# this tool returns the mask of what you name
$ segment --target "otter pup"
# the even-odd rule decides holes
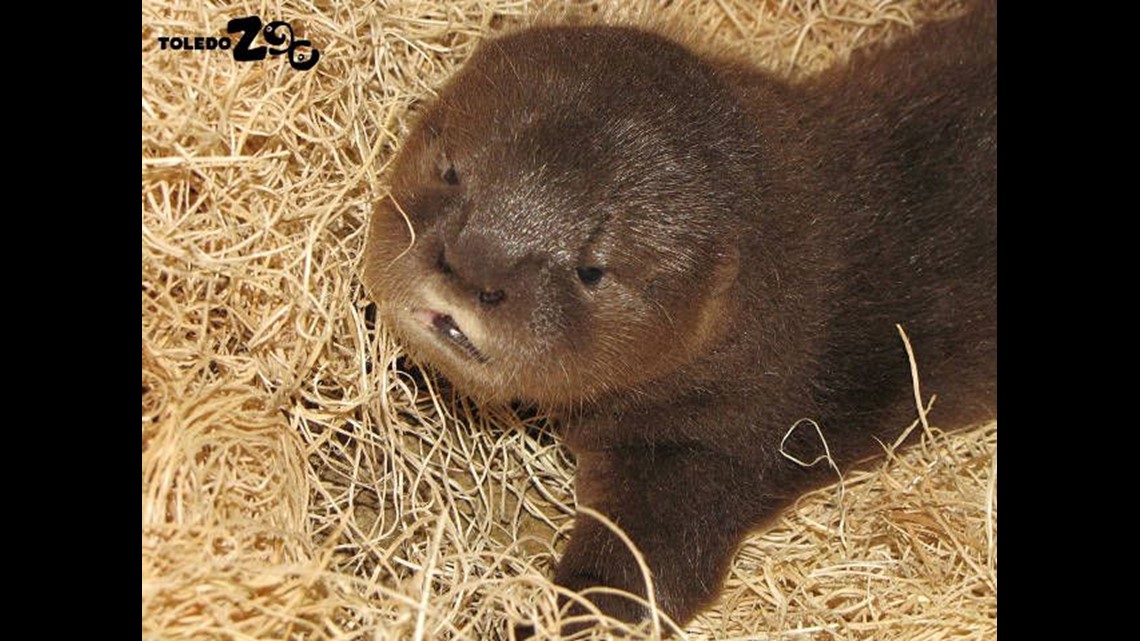
[[[593,26],[532,28],[484,43],[421,116],[392,164],[390,197],[376,205],[365,251],[362,276],[385,324],[400,334],[408,350],[479,400],[525,400],[560,415],[559,431],[578,461],[577,500],[615,521],[643,553],[661,610],[683,625],[716,594],[739,541],[803,491],[833,479],[826,465],[804,466],[823,450],[814,430],[792,429],[803,418],[818,424],[834,461],[843,468],[878,452],[917,416],[907,355],[895,324],[906,328],[926,390],[939,395],[930,420],[946,428],[959,427],[996,417],[996,10],[989,1],[961,19],[928,25],[920,34],[803,83],[785,82],[741,63],[704,57],[660,35],[632,28]],[[646,583],[632,554],[603,523],[580,513],[554,579],[574,591],[602,585],[644,596]],[[635,600],[594,592],[587,597],[604,613],[635,622],[647,613]]]

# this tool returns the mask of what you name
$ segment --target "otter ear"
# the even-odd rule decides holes
[[[739,245],[731,239],[726,239],[721,245],[718,258],[713,267],[714,273],[710,283],[713,297],[718,297],[728,292],[736,281],[739,274],[741,258]]]

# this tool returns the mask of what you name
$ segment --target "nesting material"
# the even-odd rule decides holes
[[[285,3],[238,9],[222,3],[144,1],[142,8],[142,626],[144,639],[501,639],[510,622],[537,619],[540,632],[554,626],[556,589],[546,578],[566,539],[573,512],[573,462],[547,430],[545,417],[500,407],[478,407],[406,359],[385,329],[374,325],[356,273],[368,215],[385,191],[384,167],[406,129],[408,111],[457,67],[486,33],[539,19],[643,21],[681,27],[710,48],[745,56],[785,75],[807,74],[843,61],[852,48],[903,34],[915,23],[956,11],[956,2],[865,0],[718,1],[614,6],[584,2],[548,4],[518,1],[392,2]],[[928,430],[921,443],[800,500],[774,527],[744,542],[719,601],[677,636],[695,639],[996,639],[996,423],[954,434]],[[322,55],[312,70],[297,71],[282,57],[238,63],[230,52],[160,50],[158,36],[222,36],[228,19],[250,15],[286,21]],[[633,638],[652,636],[646,625]]]

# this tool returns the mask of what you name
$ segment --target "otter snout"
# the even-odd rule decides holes
[[[485,233],[468,227],[450,239],[444,238],[435,261],[435,268],[453,288],[458,289],[464,299],[471,300],[483,307],[496,307],[511,299],[526,279],[525,256],[515,255],[498,240]]]

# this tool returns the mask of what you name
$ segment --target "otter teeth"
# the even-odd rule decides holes
[[[453,318],[449,315],[427,310],[415,314],[421,321],[430,326],[438,333],[442,335],[459,348],[468,356],[480,362],[486,362],[487,358],[481,353],[461,330]]]
[[[461,332],[450,315],[439,315],[437,314],[432,323],[436,330],[445,334],[453,340],[459,341],[463,341],[467,340],[466,336]]]

